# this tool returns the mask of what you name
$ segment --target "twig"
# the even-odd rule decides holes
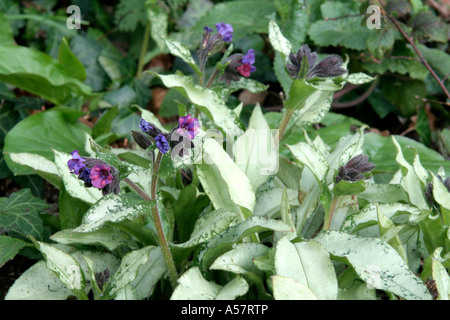
[[[443,102],[435,100],[424,98],[421,97],[417,95],[415,95],[415,98],[420,100],[424,102],[438,103],[438,104],[450,106],[450,103],[448,102]]]
[[[404,56],[391,56],[388,58],[393,59],[403,59],[416,61],[421,62],[423,62],[419,59],[414,57]]]
[[[400,32],[405,39],[407,40],[419,57],[421,61],[429,71],[433,77],[434,77],[438,84],[447,96],[447,99],[450,99],[450,94],[444,84],[425,59],[415,44],[413,37],[409,37],[408,35],[403,29],[400,25],[398,21],[384,10],[384,4],[385,6],[384,0],[380,0],[380,4],[382,5],[383,9],[386,13],[387,16],[393,23]]]
[[[374,81],[373,81],[371,85],[367,91],[363,94],[357,98],[351,101],[339,103],[340,102],[333,102],[331,106],[334,109],[352,107],[362,102],[367,99],[374,90],[375,89],[378,82],[378,78]]]

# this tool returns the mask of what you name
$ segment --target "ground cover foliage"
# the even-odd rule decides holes
[[[2,299],[184,300],[188,299],[293,300],[448,300],[450,294],[449,263],[450,235],[450,164],[448,19],[450,10],[444,1],[389,0],[384,1],[198,0],[67,1],[45,0],[23,1],[6,0],[0,3],[0,194],[0,289]]]

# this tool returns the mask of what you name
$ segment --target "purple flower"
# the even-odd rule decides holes
[[[154,129],[146,120],[142,119],[141,120],[139,125],[142,131],[148,133],[150,132],[150,130]]]
[[[200,126],[199,122],[197,118],[193,117],[189,114],[188,115],[183,117],[179,117],[179,126],[177,130],[177,132],[181,135],[187,131],[188,131],[191,140],[193,140],[195,136],[199,133]]]
[[[232,28],[231,24],[226,24],[222,22],[220,23],[215,24],[217,31],[223,38],[223,41],[227,42],[231,42],[232,41],[233,31],[233,26]]]
[[[253,65],[255,62],[255,58],[254,49],[249,49],[247,53],[247,54],[242,57],[242,63],[247,64]]]
[[[78,150],[74,150],[71,154],[72,155],[72,159],[68,160],[67,164],[71,172],[78,175],[79,174],[81,169],[85,167],[85,164],[82,162],[86,161],[86,159],[81,157],[78,153]]]
[[[90,176],[91,170],[88,168],[86,167],[82,169],[78,177],[80,179],[84,181],[85,185],[85,187],[90,187],[92,186],[92,182]]]
[[[155,137],[156,146],[163,154],[169,151],[170,150],[170,146],[169,143],[166,138],[163,134],[159,134],[159,135]]]
[[[99,189],[101,189],[112,182],[114,177],[112,176],[110,171],[110,167],[105,165],[96,165],[91,169],[89,177],[93,186]]]

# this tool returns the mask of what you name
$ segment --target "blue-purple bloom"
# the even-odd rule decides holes
[[[226,42],[231,42],[232,40],[233,32],[233,28],[231,24],[227,24],[222,22],[220,23],[215,24],[217,31],[223,38],[223,41]]]
[[[92,185],[90,176],[90,172],[91,172],[89,168],[85,167],[81,172],[78,177],[80,179],[84,181],[85,185],[85,187],[91,187]]]
[[[68,160],[67,165],[68,163],[68,166],[71,171],[71,173],[76,174],[78,175],[80,172],[80,170],[86,166],[83,162],[87,161],[86,160],[86,159],[81,157],[78,153],[78,150],[74,150],[71,154],[72,155],[72,159]]]
[[[141,118],[139,126],[143,132],[145,132],[149,133],[150,131],[150,130],[154,129],[146,120],[142,119]]]
[[[159,134],[159,135],[155,137],[155,142],[157,147],[163,154],[168,152],[170,150],[170,146],[169,143],[166,138],[163,134]]]

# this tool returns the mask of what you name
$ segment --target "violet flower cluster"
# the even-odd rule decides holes
[[[184,154],[184,150],[193,148],[194,146],[192,141],[199,132],[200,128],[200,124],[197,118],[193,117],[189,114],[187,116],[179,117],[177,126],[168,133],[164,133],[158,128],[154,124],[150,123],[143,119],[141,119],[139,125],[142,131],[140,132],[133,130],[132,133],[134,139],[141,148],[146,149],[151,145],[156,146],[160,152],[164,154],[182,143],[180,150],[178,154],[181,158]]]
[[[337,183],[342,180],[350,181],[351,182],[355,182],[364,179],[364,173],[368,173],[374,169],[375,165],[372,163],[367,161],[369,156],[361,154],[349,160],[345,166],[340,167],[337,175],[335,178],[335,182]]]
[[[213,30],[207,26],[204,27],[204,32],[199,50],[196,52],[199,59],[199,65],[203,71],[208,57],[220,51],[224,47],[225,43],[232,41],[233,33],[233,29],[232,25],[221,22],[216,24],[217,33],[212,34]],[[254,66],[255,60],[255,54],[254,49],[249,49],[246,54],[234,54],[227,58],[222,76],[220,78],[221,81],[225,81],[229,85],[231,81],[238,81],[242,77],[250,77],[250,75],[256,71],[256,67]]]
[[[67,163],[68,167],[72,174],[76,174],[80,180],[84,181],[85,187],[94,187],[102,190],[103,196],[112,193],[118,194],[120,191],[118,172],[116,168],[98,159],[86,157],[82,157],[79,155],[78,150],[74,150],[71,154],[72,158]]]

